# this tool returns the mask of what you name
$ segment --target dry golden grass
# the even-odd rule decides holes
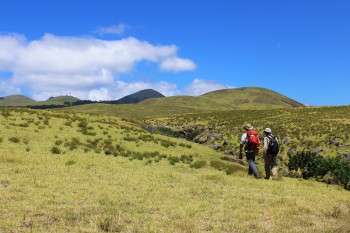
[[[209,161],[222,156],[204,146],[193,144],[191,148],[178,146],[181,141],[156,135],[155,139],[170,140],[178,144],[174,147],[165,147],[154,141],[127,141],[122,138],[149,134],[128,123],[112,117],[81,115],[60,115],[39,111],[20,112],[11,110],[10,116],[0,115],[1,130],[0,181],[0,232],[350,232],[350,192],[338,187],[330,186],[317,182],[286,178],[279,181],[257,180],[245,174],[245,167],[237,166],[234,175],[227,175],[208,166],[200,169],[195,169],[184,163],[170,165],[168,160],[163,159],[158,162],[148,159],[139,160],[128,157],[105,155],[102,149],[99,153],[92,149],[87,151],[85,145],[78,145],[77,149],[70,150],[64,143],[75,137],[84,142],[90,138],[111,139],[115,144],[120,144],[132,152],[156,151],[172,156],[180,156],[184,154],[198,154],[195,158]],[[85,118],[96,136],[82,134],[79,130],[78,123]],[[63,140],[58,146],[61,150],[61,154],[52,154],[51,149],[58,140]],[[69,126],[65,125],[68,117],[77,119]],[[11,136],[19,139],[18,143],[8,140]],[[31,121],[27,127],[18,126]],[[48,119],[48,124],[43,123]]]

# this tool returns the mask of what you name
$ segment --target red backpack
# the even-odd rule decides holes
[[[259,147],[260,145],[260,141],[258,136],[258,132],[255,130],[249,130],[245,133],[247,133],[247,142],[248,142],[246,146],[247,149],[255,149]]]

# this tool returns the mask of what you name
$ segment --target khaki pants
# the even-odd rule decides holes
[[[277,160],[276,156],[273,156],[266,153],[264,157],[265,167],[265,172],[266,174],[265,178],[267,179],[271,178],[270,177],[272,171],[272,176],[275,180],[276,179],[278,175]]]

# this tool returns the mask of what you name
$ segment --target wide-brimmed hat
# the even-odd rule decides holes
[[[272,133],[272,130],[269,128],[265,128],[264,132],[268,133]]]
[[[245,130],[252,130],[253,128],[254,127],[250,124],[244,124],[243,127]]]

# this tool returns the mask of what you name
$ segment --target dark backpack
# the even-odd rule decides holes
[[[275,136],[272,135],[267,137],[269,138],[269,143],[267,151],[268,154],[271,155],[275,156],[276,155],[279,153],[279,145],[277,140]]]
[[[249,130],[245,133],[247,133],[247,144],[246,148],[249,149],[255,149],[259,147],[260,143],[260,141],[258,136],[258,132],[255,130]]]

